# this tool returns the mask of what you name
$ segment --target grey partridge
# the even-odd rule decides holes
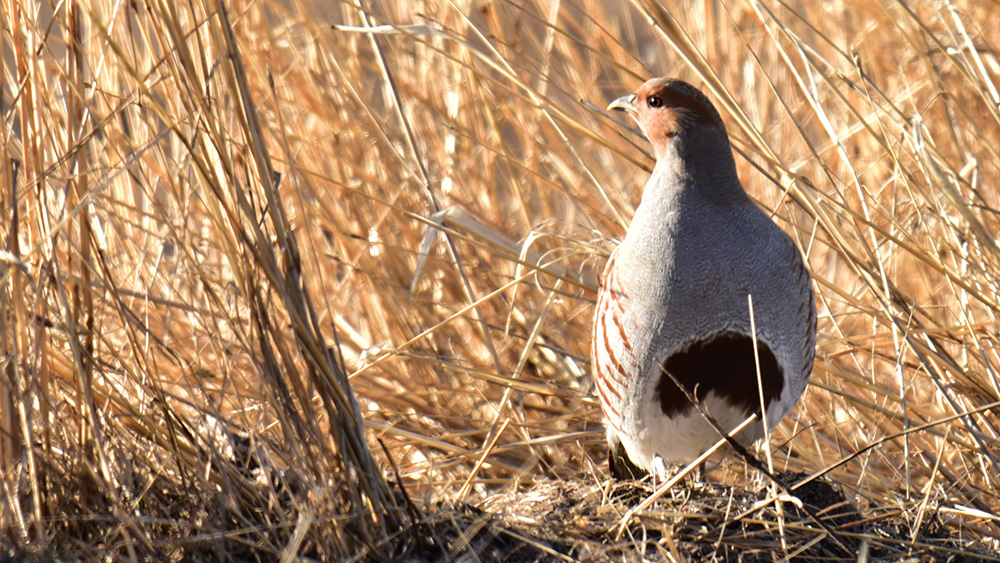
[[[634,94],[617,99],[607,109],[628,112],[652,144],[657,161],[626,235],[608,262],[598,298],[592,340],[593,376],[607,424],[610,471],[621,478],[664,472],[667,465],[690,462],[719,440],[719,434],[674,382],[682,384],[727,432],[761,409],[758,366],[768,429],[772,429],[791,411],[806,387],[815,352],[816,312],[811,279],[796,244],[750,198],[740,182],[724,124],[714,106],[697,88],[677,79],[655,78],[642,85]],[[753,443],[764,435],[762,423],[756,422],[736,437],[743,444]],[[751,330],[748,296],[752,296],[755,332]],[[757,357],[754,352],[753,333],[757,341]]]

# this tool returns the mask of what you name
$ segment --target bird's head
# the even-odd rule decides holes
[[[626,112],[635,120],[652,144],[657,158],[661,158],[666,152],[668,146],[676,137],[686,135],[702,127],[714,128],[726,140],[726,129],[719,114],[713,105],[703,93],[691,85],[681,80],[669,78],[653,78],[646,82],[633,94],[616,99],[606,109]]]

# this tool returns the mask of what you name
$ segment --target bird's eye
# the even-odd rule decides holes
[[[663,101],[661,97],[656,95],[648,97],[647,103],[649,107],[654,108],[658,108],[663,105]]]

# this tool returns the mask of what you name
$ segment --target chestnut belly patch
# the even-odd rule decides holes
[[[760,400],[757,388],[757,364],[755,360],[752,339],[747,335],[734,332],[723,332],[708,340],[698,342],[666,359],[662,367],[702,402],[710,391],[748,413],[760,411]],[[780,395],[784,385],[783,373],[774,354],[766,344],[758,339],[757,343],[765,407]],[[657,389],[663,413],[670,418],[686,414],[695,408],[667,374],[662,374]]]

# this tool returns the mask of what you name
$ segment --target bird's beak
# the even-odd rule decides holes
[[[633,103],[636,97],[635,94],[630,94],[619,98],[613,101],[607,108],[608,111],[615,110],[630,113],[636,111],[636,109]]]

